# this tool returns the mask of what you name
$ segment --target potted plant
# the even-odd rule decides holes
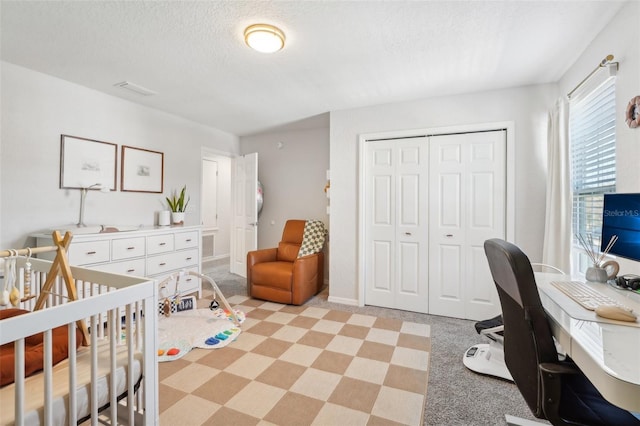
[[[186,191],[186,184],[180,192],[179,195],[174,191],[170,197],[166,197],[166,200],[171,211],[172,221],[173,224],[183,224],[184,222],[185,212],[187,207],[190,200],[190,197],[187,198]]]

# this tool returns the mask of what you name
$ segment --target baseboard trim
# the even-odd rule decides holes
[[[333,303],[337,303],[346,305],[355,306],[359,306],[358,301],[357,299],[339,298],[341,297],[328,296],[328,301]]]

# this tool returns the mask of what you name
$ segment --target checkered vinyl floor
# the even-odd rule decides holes
[[[160,425],[361,425],[392,424],[421,425],[427,386],[430,344],[430,330],[428,325],[313,307],[283,305],[251,299],[244,296],[231,296],[228,301],[247,315],[239,338],[227,347],[212,350],[194,349],[181,359],[159,364],[160,384]]]

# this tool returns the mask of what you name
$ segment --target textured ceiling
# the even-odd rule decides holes
[[[1,1],[1,59],[239,135],[256,133],[330,111],[438,96],[557,81],[624,3],[613,1],[174,1]],[[243,29],[252,23],[271,23],[281,28],[288,38],[285,49],[269,56],[248,49],[243,40]],[[154,96],[142,97],[112,86],[125,79],[159,93]]]

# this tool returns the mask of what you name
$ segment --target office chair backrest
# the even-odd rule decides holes
[[[536,418],[544,418],[541,396],[542,390],[538,368],[538,364],[545,362],[558,362],[557,354],[548,321],[540,300],[531,264],[526,255],[515,245],[499,239],[491,239],[484,242],[484,247],[493,279],[499,294],[504,325],[504,348],[505,362],[516,384]]]

